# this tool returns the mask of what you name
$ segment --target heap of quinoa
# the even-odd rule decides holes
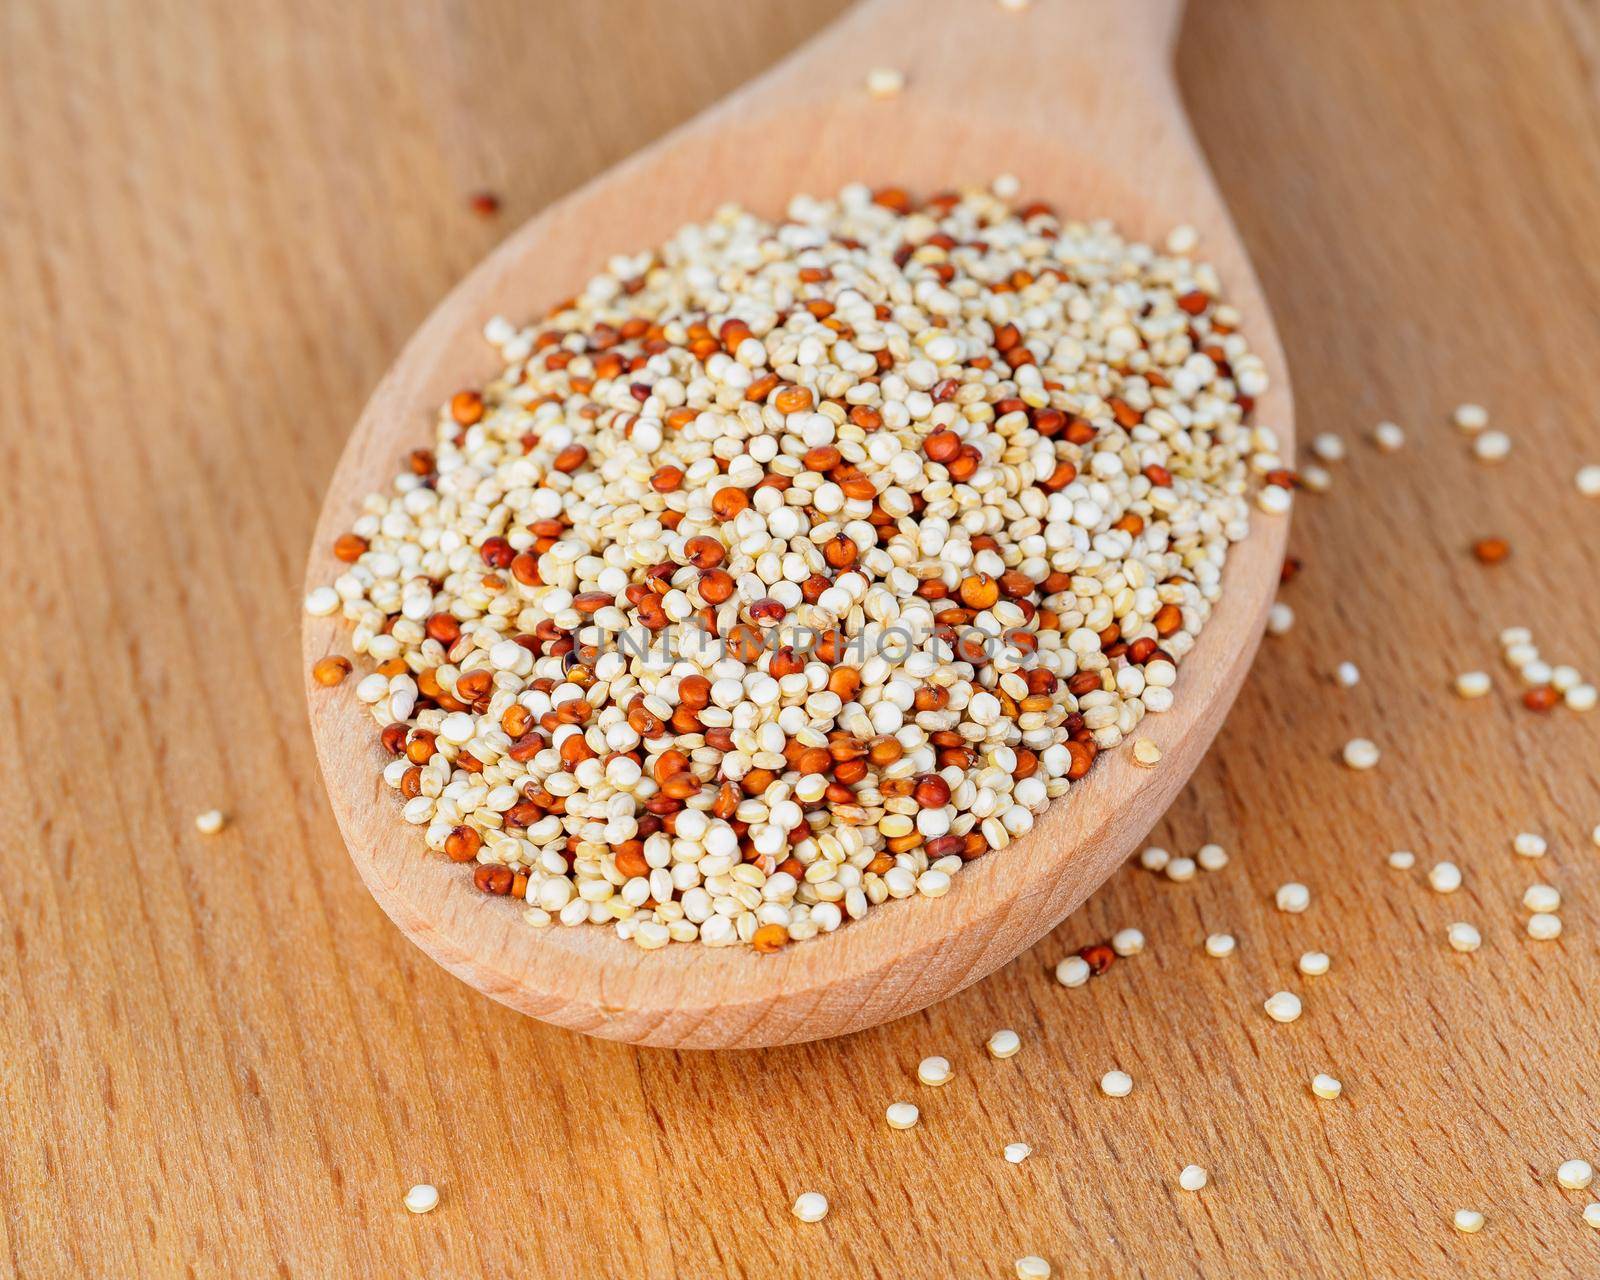
[[[779,223],[730,206],[652,252],[614,259],[581,293],[526,329],[497,317],[485,329],[506,367],[487,387],[460,391],[440,412],[433,449],[412,452],[387,494],[374,494],[334,550],[348,567],[306,605],[353,624],[352,647],[378,666],[356,685],[393,757],[383,772],[430,849],[469,864],[481,890],[521,898],[532,925],[607,923],[646,950],[676,941],[773,949],[838,928],[891,898],[942,895],[964,862],[1001,851],[1144,718],[1172,707],[1177,670],[1218,601],[1227,549],[1248,532],[1252,490],[1266,510],[1284,509],[1290,483],[1271,431],[1246,421],[1267,381],[1208,265],[976,189],[914,203],[903,191],[847,187],[833,200],[796,197]]]

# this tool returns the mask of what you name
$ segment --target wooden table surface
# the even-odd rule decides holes
[[[1306,4],[1205,0],[1187,18],[1178,65],[1186,101],[1272,301],[1294,374],[1302,432],[1341,431],[1352,448],[1331,494],[1298,504],[1294,631],[1269,643],[1213,754],[1155,837],[1177,851],[1219,840],[1233,862],[1184,885],[1130,867],[1034,951],[949,1003],[845,1041],[717,1056],[637,1050],[542,1027],[466,989],[407,944],[366,895],[340,844],[312,761],[296,653],[301,565],[320,494],[359,406],[404,339],[451,283],[519,220],[748,77],[828,19],[836,3],[451,3],[14,0],[0,9],[0,568],[9,589],[0,834],[0,1268],[20,1276],[998,1276],[1038,1252],[1063,1276],[1595,1276],[1600,1243],[1552,1172],[1567,1157],[1600,1158],[1597,731],[1600,715],[1525,712],[1498,662],[1497,630],[1527,623],[1550,655],[1600,676],[1600,505],[1578,497],[1572,473],[1600,455],[1592,387],[1600,341],[1600,14],[1580,0]],[[1054,961],[1126,924],[1145,931],[1149,949],[1077,991],[1052,981]],[[1500,468],[1475,463],[1445,415],[1464,399],[1486,402],[1517,444]],[[1538,944],[1523,933],[1522,890],[1537,878],[1562,888],[1565,936]],[[1358,776],[1335,761],[1353,733],[1381,743],[1383,764]],[[1492,698],[1456,701],[1448,679],[1468,666],[1496,671]],[[1305,994],[1301,1021],[1271,1024],[1260,1002],[1279,987]],[[1464,550],[1488,532],[1511,538],[1512,560],[1491,571]],[[940,1092],[914,1083],[916,1061],[948,1055],[958,1075]],[[1423,870],[1445,856],[1466,870],[1460,893],[1432,893]],[[788,1207],[807,1188],[833,1201],[823,1225],[798,1225]],[[1312,887],[1308,913],[1277,913],[1272,890],[1292,878]],[[432,1216],[409,1217],[400,1195],[424,1179],[444,1193]],[[1380,455],[1367,438],[1380,417],[1409,428],[1405,451]],[[1460,956],[1442,942],[1456,918],[1483,930],[1483,950]],[[891,1133],[882,1109],[901,1097],[923,1105],[919,1128]],[[1509,837],[1526,828],[1551,838],[1542,863],[1512,857]],[[1018,1057],[991,1062],[982,1041],[1002,1025],[1023,1034]],[[1333,956],[1328,976],[1302,979],[1293,960],[1310,947]],[[1213,929],[1238,935],[1236,956],[1210,960],[1199,943]],[[1345,1081],[1340,1101],[1316,1101],[1306,1082],[1323,1069]],[[198,836],[193,816],[216,805],[232,818],[223,835]],[[1094,1086],[1115,1065],[1138,1083],[1118,1102]],[[1341,691],[1327,674],[1343,658],[1361,665],[1361,685]],[[1175,1186],[1190,1161],[1212,1173],[1198,1197]],[[1476,1237],[1451,1229],[1458,1206],[1488,1215]],[[502,194],[497,220],[468,210],[478,188]],[[1417,870],[1391,871],[1385,852],[1415,848]],[[999,1156],[1016,1139],[1035,1148],[1018,1168]]]

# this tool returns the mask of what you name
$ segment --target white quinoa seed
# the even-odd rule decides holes
[[[1429,884],[1436,891],[1443,894],[1452,893],[1460,888],[1463,880],[1462,872],[1453,862],[1441,861],[1433,866],[1428,873]]]
[[[1331,964],[1330,959],[1326,954],[1318,951],[1308,951],[1301,955],[1297,963],[1297,967],[1302,974],[1309,976],[1322,976],[1328,972]]]
[[[1337,1078],[1325,1073],[1319,1073],[1313,1077],[1310,1087],[1315,1096],[1321,1099],[1330,1100],[1338,1098],[1342,1093],[1342,1084]]]
[[[1084,985],[1091,976],[1090,965],[1080,956],[1075,955],[1064,958],[1055,966],[1054,975],[1057,982],[1064,987],[1075,988]]]
[[[1134,762],[1142,767],[1152,768],[1162,760],[1162,753],[1159,747],[1149,737],[1139,737],[1133,744],[1132,755]]]
[[[1580,1190],[1587,1188],[1593,1180],[1594,1170],[1589,1162],[1581,1159],[1573,1159],[1561,1163],[1556,1172],[1556,1180],[1565,1189]]]
[[[1408,850],[1394,850],[1387,855],[1387,862],[1390,867],[1399,870],[1410,870],[1415,864],[1415,854]]]
[[[1014,1030],[1003,1029],[993,1033],[987,1042],[987,1048],[990,1055],[997,1059],[1005,1059],[1015,1055],[1021,1048],[1020,1036]]]
[[[1280,991],[1271,995],[1264,1003],[1264,1008],[1269,1017],[1280,1023],[1288,1023],[1297,1020],[1301,1015],[1303,1007],[1300,999],[1292,993]]]
[[[1339,664],[1334,673],[1335,682],[1342,688],[1352,688],[1359,684],[1361,679],[1361,673],[1356,664],[1345,660]]]
[[[1324,432],[1314,436],[1310,447],[1314,455],[1325,462],[1338,462],[1346,456],[1346,449],[1342,438],[1333,432]]]
[[[877,98],[886,98],[895,96],[901,92],[905,85],[905,75],[897,69],[888,67],[875,67],[868,72],[865,81],[867,90],[870,95]]]
[[[1032,1148],[1027,1143],[1015,1142],[1006,1145],[1003,1150],[1003,1155],[1006,1161],[1013,1164],[1020,1164],[1032,1154]]]
[[[1100,1079],[1100,1090],[1109,1097],[1120,1098],[1128,1096],[1133,1088],[1133,1079],[1126,1073],[1119,1070],[1113,1070],[1106,1072]]]
[[[1275,893],[1275,903],[1279,911],[1291,914],[1299,914],[1305,912],[1310,905],[1311,895],[1309,888],[1298,882],[1289,882],[1280,886]]]
[[[1291,492],[1256,480],[1281,465],[1273,425],[1243,420],[1268,385],[1209,264],[1122,239],[1109,225],[1012,207],[1022,184],[1004,176],[945,203],[916,206],[856,184],[825,200],[797,195],[775,220],[727,206],[649,252],[617,255],[574,297],[526,326],[499,316],[484,326],[504,372],[442,405],[431,437],[351,519],[364,551],[305,599],[308,612],[344,621],[356,660],[404,662],[403,673],[351,682],[376,723],[435,748],[424,763],[383,772],[427,849],[523,883],[530,926],[607,924],[645,950],[685,941],[772,949],[834,931],[892,899],[942,896],[972,849],[998,850],[1025,834],[1098,753],[1138,743],[1143,719],[1172,709],[1177,672],[1220,599],[1226,556],[1260,510],[1287,511]],[[687,624],[709,612],[724,637],[737,627],[844,634],[845,654],[785,658],[699,642]],[[1026,631],[1030,646],[977,663],[951,662],[933,621],[948,597],[988,636]],[[679,627],[671,658],[616,645],[580,662],[558,649]],[[830,734],[878,746],[865,777],[833,785]],[[677,831],[638,834],[674,752]],[[1100,637],[1160,641],[1159,655],[1138,664]],[[934,735],[960,734],[971,761],[941,768]],[[1093,743],[1068,741],[1068,717],[1081,717]],[[1073,694],[1072,677],[1089,674],[1100,687]],[[1052,676],[1049,693],[1032,692],[1034,671]],[[758,794],[737,794],[752,775],[768,779]],[[1199,348],[1224,350],[1228,377]],[[918,780],[916,799],[884,784]],[[891,629],[910,645],[876,645]]]
[[[936,1087],[946,1084],[953,1076],[951,1065],[948,1060],[940,1056],[931,1056],[923,1059],[919,1064],[917,1071],[918,1078],[923,1084]]]
[[[1483,671],[1473,670],[1460,673],[1454,678],[1454,691],[1463,699],[1474,699],[1483,697],[1491,691],[1492,684],[1490,676]]]
[[[1468,1209],[1457,1209],[1453,1216],[1453,1224],[1458,1231],[1469,1234],[1478,1232],[1484,1224],[1484,1215],[1480,1212]]]
[[[1187,224],[1180,224],[1170,231],[1165,241],[1167,252],[1174,255],[1185,256],[1193,252],[1199,242],[1199,234],[1195,228]]]
[[[920,1110],[916,1105],[908,1102],[897,1102],[889,1105],[885,1112],[886,1121],[891,1129],[904,1130],[914,1127],[919,1122]]]
[[[1487,425],[1489,419],[1487,410],[1483,406],[1473,403],[1464,403],[1457,406],[1452,413],[1452,420],[1459,429],[1468,432],[1482,431]]]
[[[1544,856],[1548,849],[1548,842],[1543,836],[1532,832],[1519,832],[1512,839],[1512,849],[1517,855],[1528,858],[1536,858]]]
[[[1037,1255],[1026,1255],[1015,1262],[1015,1274],[1019,1280],[1049,1280],[1052,1271],[1048,1261]]]
[[[1220,870],[1228,864],[1229,858],[1225,850],[1221,845],[1214,843],[1206,843],[1197,851],[1196,860],[1200,868],[1208,872]]]
[[[1562,921],[1555,913],[1534,913],[1527,921],[1526,930],[1530,937],[1536,940],[1553,940],[1562,933]]]
[[[1564,692],[1563,699],[1568,708],[1575,711],[1586,712],[1594,709],[1600,702],[1600,688],[1590,683],[1584,682],[1572,686]]]
[[[1586,497],[1595,497],[1600,496],[1600,464],[1588,464],[1579,468],[1575,477],[1575,483],[1579,493]]]
[[[1236,942],[1232,934],[1220,933],[1214,933],[1207,936],[1204,946],[1208,955],[1217,958],[1225,958],[1232,955],[1236,948]]]
[[[1154,872],[1162,872],[1171,860],[1171,855],[1166,849],[1156,846],[1150,846],[1142,850],[1139,856],[1140,865],[1145,869]]]
[[[1522,899],[1523,906],[1533,912],[1553,913],[1559,910],[1561,903],[1561,894],[1556,887],[1541,883],[1535,883],[1526,889]]]
[[[1446,932],[1447,940],[1451,948],[1459,952],[1468,953],[1476,951],[1481,945],[1482,940],[1480,932],[1475,926],[1465,922],[1454,922],[1449,925]]]
[[[1203,1167],[1192,1164],[1185,1167],[1178,1176],[1178,1182],[1181,1189],[1190,1192],[1198,1192],[1206,1186],[1208,1181],[1208,1173]]]
[[[1342,759],[1346,766],[1354,770],[1361,771],[1368,770],[1376,766],[1380,758],[1380,751],[1374,743],[1367,739],[1358,737],[1348,741],[1342,751]]]
[[[1385,421],[1379,423],[1374,430],[1373,437],[1376,445],[1382,452],[1397,452],[1405,445],[1405,433],[1396,423]]]
[[[1267,621],[1267,633],[1277,637],[1286,634],[1292,629],[1296,617],[1291,606],[1282,601],[1275,601],[1269,610]]]
[[[211,809],[198,814],[195,820],[195,826],[200,833],[208,835],[216,834],[222,830],[226,822],[225,815],[219,809]]]
[[[1116,932],[1111,939],[1111,945],[1117,956],[1128,957],[1140,954],[1144,950],[1146,939],[1140,930],[1133,928],[1125,928]]]
[[[792,1214],[803,1223],[815,1223],[821,1221],[829,1212],[829,1202],[823,1194],[815,1191],[807,1191],[798,1196],[792,1207]]]
[[[1600,1229],[1600,1201],[1595,1201],[1586,1205],[1582,1211],[1582,1219],[1586,1225],[1596,1229]]]
[[[1512,445],[1511,438],[1501,431],[1485,431],[1473,441],[1473,451],[1480,461],[1495,463],[1504,460],[1510,453]]]
[[[1167,878],[1175,882],[1186,882],[1194,879],[1197,868],[1195,860],[1187,857],[1179,856],[1171,859],[1166,865],[1164,870]]]
[[[411,1186],[404,1196],[404,1206],[411,1213],[420,1215],[431,1212],[440,1203],[440,1194],[437,1188],[431,1184],[422,1183]]]

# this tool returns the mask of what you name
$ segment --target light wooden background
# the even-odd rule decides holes
[[[1527,622],[1550,653],[1600,674],[1600,508],[1577,497],[1571,474],[1600,455],[1593,384],[1600,347],[1600,16],[1591,2],[1203,0],[1188,17],[1179,62],[1186,100],[1272,300],[1295,377],[1302,431],[1341,430],[1353,445],[1333,495],[1300,504],[1295,631],[1270,644],[1210,760],[1157,835],[1175,849],[1220,840],[1234,863],[1187,886],[1129,869],[1031,954],[948,1004],[843,1042],[720,1057],[635,1050],[541,1027],[463,988],[404,942],[361,889],[323,802],[301,706],[296,631],[304,543],[346,430],[398,345],[455,278],[523,217],[754,73],[828,19],[832,2],[542,3],[11,0],[0,7],[0,579],[6,587],[0,825],[0,1269],[23,1275],[1007,1276],[1019,1254],[1043,1253],[1063,1276],[1595,1276],[1600,1242],[1551,1173],[1562,1158],[1600,1159],[1596,848],[1600,717],[1522,712],[1501,674],[1495,699],[1462,705],[1445,688],[1455,669],[1496,666],[1495,631]],[[1059,989],[1047,969],[1069,950],[1130,924],[1151,947],[1084,989]],[[1466,398],[1485,400],[1518,443],[1501,469],[1474,464],[1443,414]],[[1539,945],[1522,935],[1521,890],[1537,877],[1562,887],[1566,937]],[[1394,846],[1457,860],[1468,884],[1448,900],[1382,862]],[[1381,769],[1357,777],[1333,759],[1353,732],[1382,743]],[[1407,452],[1380,456],[1360,439],[1381,416],[1410,428]],[[1259,1003],[1279,986],[1306,993],[1304,1019],[1270,1024]],[[1512,538],[1513,560],[1490,572],[1463,549],[1490,531]],[[915,1062],[938,1051],[959,1073],[942,1092],[912,1082]],[[1314,890],[1305,916],[1275,913],[1271,890],[1292,877]],[[797,1225],[788,1205],[814,1187],[834,1202],[825,1224]],[[1442,927],[1461,917],[1485,932],[1476,956],[1446,950]],[[1508,837],[1527,827],[1552,838],[1543,864],[1513,859]],[[440,1209],[412,1219],[399,1199],[419,1179],[442,1187]],[[981,1044],[1000,1025],[1023,1033],[1020,1056],[992,1063]],[[897,1097],[923,1104],[916,1131],[889,1132],[881,1113]],[[1099,1097],[1094,1081],[1117,1065],[1138,1081],[1128,1100]],[[1310,946],[1333,955],[1328,977],[1300,979],[1292,960]],[[1317,1103],[1304,1084],[1319,1069],[1344,1079],[1344,1099]],[[192,816],[216,804],[233,816],[225,835],[198,837]],[[1219,928],[1241,939],[1231,961],[1207,959],[1199,941]],[[1366,673],[1357,690],[1336,690],[1326,672],[1347,657]],[[1198,1198],[1174,1187],[1191,1160],[1213,1174]],[[468,192],[502,192],[498,221],[469,212]],[[1476,1238],[1448,1225],[1461,1205],[1489,1215]],[[998,1155],[1014,1139],[1036,1148],[1020,1168]]]

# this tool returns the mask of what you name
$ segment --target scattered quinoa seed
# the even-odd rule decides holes
[[[930,1056],[920,1061],[917,1072],[918,1078],[923,1084],[936,1087],[946,1084],[954,1076],[948,1059],[938,1056]]]
[[[795,1201],[792,1207],[792,1214],[803,1223],[813,1223],[821,1221],[828,1213],[829,1205],[825,1196],[819,1192],[809,1191],[801,1194]]]
[[[225,816],[220,810],[211,809],[198,814],[195,820],[195,824],[198,831],[203,834],[212,835],[221,831],[225,824]]]
[[[1285,1023],[1293,1022],[1300,1017],[1303,1008],[1301,1000],[1291,992],[1279,991],[1270,996],[1263,1005],[1269,1017],[1278,1022]]]
[[[1008,1029],[1003,1029],[992,1034],[987,1043],[987,1049],[991,1056],[997,1059],[1005,1059],[1015,1055],[1021,1049],[1021,1039],[1015,1031]]]
[[[1298,882],[1288,882],[1279,887],[1275,895],[1275,903],[1279,911],[1292,914],[1300,914],[1308,909],[1311,899],[1310,891],[1307,886]]]
[[[1003,1155],[1006,1161],[1013,1164],[1020,1164],[1032,1154],[1032,1148],[1027,1143],[1015,1142],[1006,1145],[1003,1150]]]
[[[1436,891],[1443,894],[1452,893],[1460,888],[1463,880],[1461,871],[1453,862],[1441,861],[1433,866],[1428,873],[1428,879],[1431,887]]]
[[[1197,851],[1196,860],[1201,869],[1209,872],[1220,870],[1227,865],[1229,859],[1228,855],[1221,845],[1214,843],[1206,843]]]
[[[1172,857],[1166,849],[1156,846],[1149,846],[1144,849],[1139,856],[1139,860],[1142,867],[1147,870],[1158,873],[1164,870]]]
[[[1325,462],[1338,462],[1347,455],[1343,439],[1335,433],[1324,432],[1314,436],[1310,447],[1314,455]]]
[[[1388,866],[1398,870],[1410,870],[1415,864],[1415,854],[1408,850],[1397,850],[1389,853],[1387,857]]]
[[[920,1118],[919,1108],[914,1104],[903,1102],[897,1102],[889,1105],[886,1110],[886,1121],[891,1129],[904,1130],[914,1127]]]
[[[1284,635],[1292,629],[1295,618],[1293,608],[1284,601],[1275,601],[1270,608],[1267,620],[1267,630],[1269,634],[1276,636]]]
[[[1488,424],[1488,412],[1483,406],[1471,403],[1464,403],[1456,407],[1452,414],[1452,420],[1459,429],[1468,432],[1482,431]]]
[[[1385,421],[1378,424],[1374,431],[1374,442],[1382,452],[1397,452],[1405,445],[1405,436],[1403,431],[1399,426],[1392,422]]]
[[[1309,951],[1302,954],[1299,959],[1297,965],[1300,972],[1308,976],[1321,976],[1327,973],[1330,967],[1330,959],[1325,953],[1314,951]]]
[[[1055,966],[1054,975],[1057,982],[1064,987],[1073,988],[1084,985],[1091,975],[1090,965],[1081,957],[1075,955],[1064,958]]]
[[[1529,936],[1536,940],[1552,940],[1558,937],[1562,931],[1562,922],[1558,915],[1543,912],[1533,914],[1527,922],[1526,928]]]
[[[1494,463],[1504,460],[1511,450],[1511,439],[1505,433],[1498,431],[1485,431],[1473,441],[1473,452],[1482,461]]]
[[[1125,928],[1114,934],[1111,941],[1111,946],[1118,956],[1127,957],[1139,954],[1145,949],[1145,937],[1139,929]]]
[[[1152,739],[1146,737],[1140,737],[1134,742],[1132,754],[1135,763],[1146,768],[1151,768],[1158,764],[1162,757],[1162,752]]]
[[[1468,1209],[1457,1209],[1453,1216],[1453,1224],[1458,1231],[1469,1234],[1478,1232],[1484,1224],[1484,1215],[1480,1212]]]
[[[888,67],[877,67],[869,71],[866,78],[866,87],[871,97],[886,98],[898,95],[905,86],[905,78],[903,73],[896,69]]]
[[[1592,1228],[1600,1229],[1600,1200],[1586,1204],[1582,1212],[1583,1222]]]
[[[1208,955],[1217,958],[1225,958],[1232,955],[1236,948],[1236,942],[1232,935],[1224,933],[1214,933],[1207,936],[1205,943],[1205,949]]]
[[[1600,464],[1589,464],[1583,466],[1577,471],[1575,479],[1576,486],[1580,494],[1586,497],[1595,497],[1600,496]]]
[[[1528,858],[1535,858],[1542,857],[1547,852],[1548,846],[1546,839],[1537,833],[1527,832],[1520,832],[1513,837],[1512,846],[1513,850],[1517,855]]]
[[[1027,1255],[1017,1260],[1015,1267],[1015,1273],[1019,1280],[1050,1280],[1051,1268],[1047,1260],[1036,1255]]]
[[[1189,1192],[1198,1192],[1206,1186],[1208,1181],[1207,1171],[1201,1166],[1192,1164],[1185,1167],[1180,1173],[1178,1179],[1180,1188]]]
[[[1581,1159],[1573,1159],[1564,1162],[1557,1168],[1556,1177],[1559,1185],[1566,1189],[1579,1190],[1587,1188],[1593,1180],[1594,1170],[1590,1163]]]
[[[1485,565],[1495,565],[1503,562],[1510,556],[1511,548],[1507,540],[1500,537],[1485,537],[1473,542],[1472,553],[1479,562]]]
[[[1116,1098],[1128,1097],[1133,1088],[1133,1080],[1128,1074],[1119,1070],[1112,1070],[1107,1072],[1101,1077],[1100,1084],[1101,1091],[1108,1096]]]
[[[1380,751],[1373,742],[1364,738],[1353,738],[1346,743],[1342,752],[1343,761],[1349,768],[1359,771],[1369,770],[1377,764],[1380,758]]]
[[[469,199],[469,206],[474,213],[483,218],[489,218],[494,216],[499,212],[501,205],[499,197],[491,191],[483,190],[472,194]]]
[[[1352,688],[1360,683],[1361,675],[1359,668],[1352,662],[1346,661],[1340,663],[1335,671],[1335,681],[1341,688]]]
[[[404,1195],[404,1207],[413,1214],[426,1214],[436,1208],[440,1201],[440,1194],[437,1188],[431,1184],[422,1183],[414,1185]]]
[[[1455,692],[1463,699],[1474,699],[1482,697],[1489,693],[1491,688],[1491,680],[1487,673],[1475,670],[1457,674],[1454,683]]]
[[[1313,1077],[1310,1088],[1315,1095],[1321,1099],[1330,1100],[1338,1098],[1342,1093],[1342,1083],[1334,1077],[1325,1073],[1319,1073]]]
[[[1165,866],[1165,874],[1168,879],[1175,882],[1187,882],[1195,877],[1197,865],[1194,859],[1180,856],[1172,858]]]
[[[1481,934],[1477,928],[1467,922],[1454,922],[1447,927],[1447,940],[1452,949],[1464,953],[1475,952],[1481,945]]]
[[[1525,908],[1536,913],[1553,913],[1559,910],[1561,899],[1559,890],[1548,884],[1536,883],[1528,887],[1523,896],[1522,902]]]

